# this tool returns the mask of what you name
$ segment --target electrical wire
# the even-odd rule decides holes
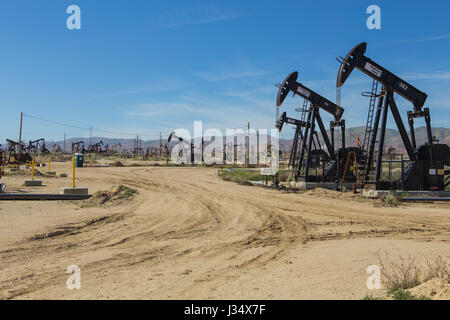
[[[123,136],[131,136],[136,137],[134,136],[153,137],[167,137],[170,135],[168,134],[162,134],[158,133],[152,134],[142,134],[126,132],[111,131],[107,130],[95,129],[95,127],[83,127],[65,123],[44,118],[29,114],[23,113],[24,118],[25,117],[32,118],[38,120],[66,127],[78,129],[83,130],[88,130],[94,132],[104,133],[115,134]]]

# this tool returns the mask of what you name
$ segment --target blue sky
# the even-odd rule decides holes
[[[291,71],[299,71],[299,81],[335,102],[335,81],[339,65],[335,58],[344,55],[359,42],[368,41],[367,55],[429,95],[426,106],[430,107],[433,126],[450,127],[450,24],[448,20],[450,1],[436,1],[431,5],[422,1],[240,1],[220,0],[202,1],[46,0],[27,1],[19,0],[1,0],[0,5],[0,36],[3,44],[0,53],[0,102],[1,136],[17,139],[19,112],[70,124],[81,128],[66,127],[24,116],[24,140],[43,137],[60,141],[65,133],[69,136],[89,136],[89,127],[94,127],[94,136],[129,137],[138,133],[145,139],[154,139],[161,130],[165,136],[174,129],[184,127],[192,130],[194,120],[202,120],[205,127],[226,128],[245,127],[249,120],[254,128],[272,128],[274,123],[276,87]],[[371,79],[356,70],[342,89],[342,104],[348,127],[364,125],[369,101],[359,94],[370,89]],[[368,30],[366,26],[366,8],[371,4],[380,5],[382,14],[382,30]],[[81,7],[82,30],[66,29],[66,9],[71,3]],[[301,104],[300,98],[289,98],[282,109],[295,116],[294,108]],[[411,108],[401,97],[397,99],[403,115]]]

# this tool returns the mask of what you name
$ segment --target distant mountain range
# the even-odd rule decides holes
[[[394,129],[386,129],[385,142],[385,148],[394,147],[398,152],[403,152],[405,151],[402,140],[398,131]],[[347,146],[355,146],[357,137],[359,138],[361,144],[363,141],[366,127],[362,126],[360,127],[346,128],[346,132],[345,137]],[[448,128],[437,127],[432,129],[433,136],[441,143],[450,145],[450,129]],[[428,140],[426,131],[426,127],[418,127],[415,131],[416,140],[418,146],[422,145]],[[292,139],[280,139],[280,149],[284,151],[290,150],[292,143]],[[335,138],[340,144],[341,135],[339,131],[335,131]],[[292,135],[294,134],[294,130],[292,130]],[[323,141],[321,138],[321,142],[323,145]],[[379,131],[378,136],[379,138]]]
[[[122,139],[98,137],[91,137],[92,144],[102,141],[104,145],[112,146],[120,143],[122,145],[117,149],[121,151],[126,150],[132,151],[134,147],[135,139]],[[402,141],[398,131],[393,129],[386,129],[386,147],[393,147],[400,151],[404,151],[404,149]],[[360,141],[364,140],[365,128],[366,127],[362,126],[360,127],[346,128],[346,146],[355,145],[356,141],[356,137],[359,137]],[[450,129],[448,128],[437,127],[432,129],[433,134],[440,143],[445,143],[450,145]],[[426,128],[424,127],[418,127],[415,132],[418,145],[425,143],[427,139]],[[72,142],[84,141],[86,148],[89,144],[89,138],[79,137],[66,139],[66,151],[71,151]],[[159,148],[160,140],[141,140],[141,147],[145,150],[149,148]],[[282,151],[286,151],[290,150],[292,143],[292,139],[280,139],[280,148]],[[335,130],[335,136],[338,141],[340,141],[340,132]],[[64,141],[58,141],[54,143],[61,146],[61,149],[64,145]],[[164,138],[161,143],[164,145],[168,142]],[[289,133],[286,128],[283,133]],[[294,134],[294,130],[292,130],[292,135]]]
[[[66,139],[65,143],[65,147],[67,152],[71,151],[72,143],[77,142],[84,142],[86,149],[90,144],[90,140],[94,144],[99,142],[103,142],[103,146],[109,145],[110,147],[116,145],[121,144],[117,147],[119,151],[132,151],[134,147],[135,143],[135,139],[126,139],[98,137],[87,138],[81,137],[72,138]],[[141,146],[144,151],[149,148],[159,148],[160,140],[151,140],[147,141],[141,140]],[[64,141],[58,141],[54,143],[58,145],[62,148],[64,147]],[[163,147],[167,142],[167,140],[163,140],[162,143]]]

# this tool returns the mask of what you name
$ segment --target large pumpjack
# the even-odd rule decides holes
[[[285,112],[277,121],[277,127],[281,131],[284,123],[296,125],[296,133],[291,154],[291,161],[294,173],[294,177],[296,181],[302,180],[306,182],[355,182],[358,178],[352,170],[347,170],[349,163],[351,167],[357,166],[357,162],[361,160],[361,153],[359,148],[346,148],[345,143],[345,120],[342,119],[344,109],[313,91],[297,81],[298,76],[298,72],[293,72],[287,77],[279,87],[277,98],[277,107],[281,106],[286,97],[290,92],[301,97],[310,103],[310,107],[307,113],[307,120],[303,121],[287,117]],[[320,115],[320,110],[324,110],[333,116],[334,120],[330,122],[330,138]],[[342,136],[341,141],[341,148],[335,149],[335,140],[334,131],[336,127],[340,127]],[[326,149],[324,151],[320,145],[320,141],[315,130],[317,123]],[[310,174],[310,170],[312,166],[322,166],[321,174]],[[318,144],[319,148],[312,149],[313,144]],[[297,147],[299,138],[301,141],[301,148]],[[314,137],[317,138],[315,143]]]
[[[449,170],[444,169],[444,165],[450,166],[450,149],[448,145],[434,143],[432,133],[429,108],[423,108],[427,98],[426,94],[378,64],[364,55],[367,47],[367,43],[360,43],[351,50],[345,57],[340,60],[341,64],[337,79],[337,88],[341,87],[355,68],[361,71],[382,85],[381,93],[374,96],[378,102],[372,127],[369,131],[369,145],[364,155],[365,159],[364,179],[367,184],[373,182],[378,190],[388,189],[407,190],[444,190],[448,183]],[[389,109],[390,109],[409,158],[409,163],[398,181],[393,182],[382,181],[383,152],[387,118]],[[407,112],[410,133],[409,137],[402,120],[394,98],[394,92],[413,104],[413,110]],[[418,118],[424,118],[427,132],[427,141],[424,145],[417,147],[413,121]],[[374,180],[370,182],[369,178],[374,169],[373,162],[377,137],[379,141]],[[381,127],[378,137],[378,131],[381,121]]]

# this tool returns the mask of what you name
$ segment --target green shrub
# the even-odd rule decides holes
[[[394,193],[390,192],[384,199],[384,203],[386,206],[393,207],[398,207],[399,203],[399,201],[397,197]]]

